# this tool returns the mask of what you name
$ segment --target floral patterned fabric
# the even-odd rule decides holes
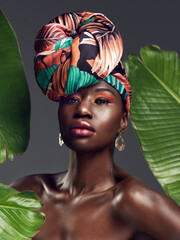
[[[35,62],[35,74],[37,82],[45,95],[53,101],[59,101],[61,96],[65,96],[75,93],[79,88],[89,86],[103,80],[113,86],[120,94],[126,106],[127,116],[129,116],[130,106],[131,90],[127,75],[120,60],[123,52],[123,46],[122,39],[119,32],[111,21],[101,13],[95,13],[82,11],[78,12],[66,13],[59,16],[50,21],[49,23],[41,28],[35,40],[35,48],[36,54],[34,62]]]

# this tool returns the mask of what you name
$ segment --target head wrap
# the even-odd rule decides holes
[[[53,101],[59,101],[61,96],[73,94],[80,88],[89,86],[103,80],[113,86],[120,94],[126,107],[127,115],[129,117],[130,106],[131,90],[126,72],[120,60],[123,52],[123,46],[122,39],[119,32],[111,21],[101,13],[95,13],[82,11],[78,12],[66,13],[59,16],[50,21],[49,23],[41,28],[35,40],[35,49],[36,53],[35,60],[35,74],[37,82],[45,95]]]

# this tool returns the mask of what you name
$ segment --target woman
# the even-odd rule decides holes
[[[122,240],[137,239],[180,240],[180,208],[169,198],[150,189],[139,180],[117,167],[113,161],[114,146],[121,151],[124,147],[124,142],[121,136],[127,129],[127,120],[129,116],[131,91],[126,74],[120,61],[122,53],[122,41],[119,33],[110,20],[103,15],[86,12],[76,12],[61,15],[53,20],[39,31],[35,44],[36,53],[35,62],[35,72],[37,81],[44,94],[54,101],[59,101],[59,109],[58,114],[60,130],[60,145],[64,143],[71,149],[70,164],[67,172],[55,174],[38,174],[25,177],[15,182],[11,186],[21,191],[32,190],[36,192],[44,205],[43,211],[46,215],[46,220],[40,231],[34,238],[40,240],[78,239],[95,240]],[[123,142],[119,145],[119,140]]]

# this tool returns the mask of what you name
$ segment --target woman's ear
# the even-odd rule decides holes
[[[128,123],[127,122],[127,113],[124,111],[121,118],[119,132],[120,130],[122,134],[123,133],[127,130]]]

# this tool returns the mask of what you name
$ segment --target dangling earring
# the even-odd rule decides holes
[[[121,132],[119,132],[119,136],[116,138],[115,142],[115,146],[118,151],[123,151],[125,148],[125,142],[121,135]],[[122,143],[120,146],[118,143],[118,142],[120,138]]]
[[[62,141],[61,133],[59,133],[59,144],[61,147],[64,143],[63,139]]]

